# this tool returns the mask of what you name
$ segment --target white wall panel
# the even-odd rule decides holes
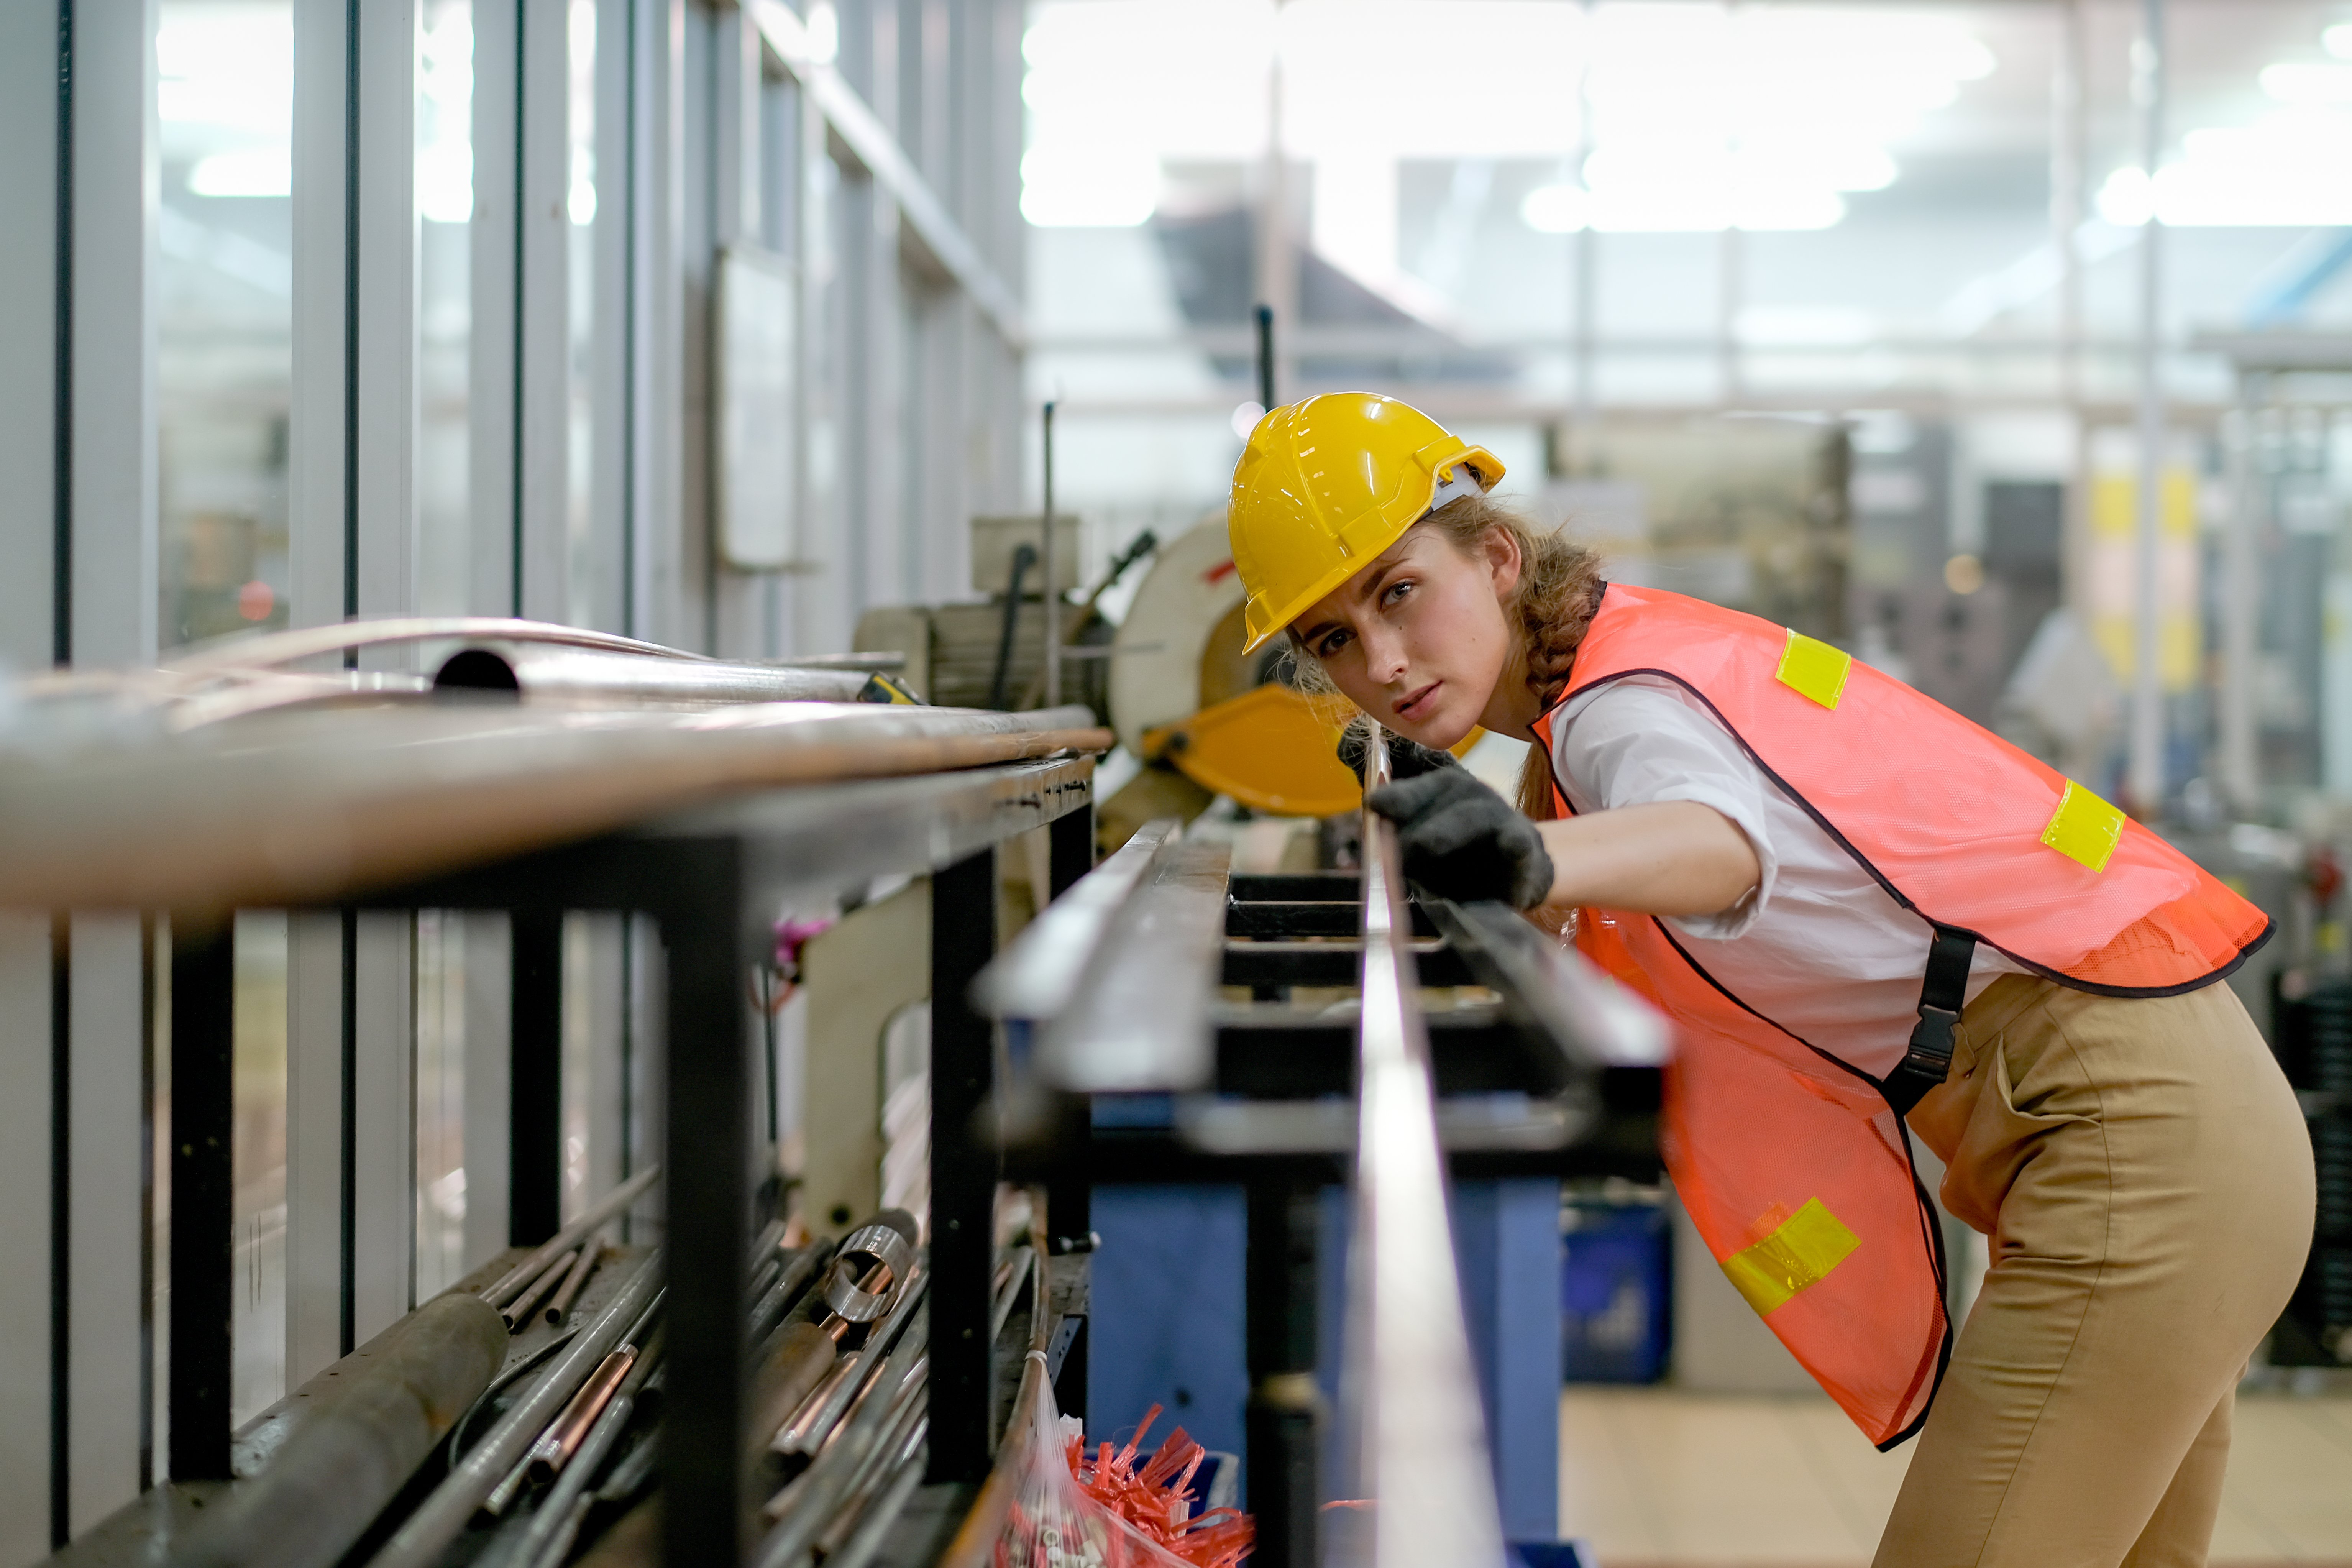
[[[150,1015],[140,918],[131,914],[79,914],[71,919],[69,1219],[68,1460],[70,1529],[78,1536],[136,1497],[144,1486],[142,1470],[146,1362],[143,1354],[146,1130],[143,1099]]]
[[[18,1196],[0,1210],[0,1241],[16,1265],[0,1271],[0,1563],[12,1567],[38,1561],[50,1552],[51,1374],[49,1208],[51,1147],[50,926],[45,916],[0,911],[0,1070],[7,1089],[0,1098],[0,1188]],[[5,47],[0,47],[0,71],[7,68]]]

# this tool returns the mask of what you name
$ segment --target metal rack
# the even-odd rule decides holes
[[[600,714],[587,723],[506,708],[268,715],[194,735],[139,731],[109,744],[11,760],[0,783],[12,806],[0,830],[0,904],[37,907],[132,906],[173,915],[171,1472],[177,1485],[142,1503],[123,1527],[164,1547],[232,1471],[228,1402],[230,1252],[232,954],[225,915],[241,906],[505,910],[521,922],[582,909],[636,911],[658,927],[667,973],[667,1417],[661,1458],[667,1561],[738,1562],[743,1380],[740,1316],[751,1204],[743,975],[772,941],[772,911],[789,898],[862,889],[884,877],[932,877],[933,1042],[930,1468],[935,1480],[976,1486],[991,1454],[990,1235],[998,1155],[974,1139],[974,1115],[992,1091],[991,1026],[960,1002],[995,950],[995,847],[1021,833],[1048,828],[1055,885],[1074,882],[1092,860],[1091,752],[1108,742],[1082,709],[1012,716],[871,705],[782,704],[709,714]],[[560,986],[517,988],[512,1026],[519,1038],[558,1026]]]
[[[1006,1092],[1010,1167],[1053,1184],[1055,1236],[1083,1237],[1077,1207],[1093,1184],[1239,1181],[1248,1189],[1248,1487],[1262,1565],[1502,1562],[1503,1549],[1445,1205],[1446,1173],[1654,1174],[1663,1022],[1509,909],[1408,897],[1391,824],[1367,812],[1361,873],[1232,876],[1226,853],[1154,823],[1077,885],[982,976],[977,995],[1006,1025],[1015,1075]],[[1339,1427],[1342,1495],[1371,1500],[1318,1542],[1324,1413],[1315,1381],[1318,1193],[1334,1181],[1351,1186],[1357,1242],[1349,1259]],[[1473,986],[1440,1013],[1423,1012],[1424,989]],[[1302,998],[1307,987],[1353,987],[1354,998]],[[1221,988],[1246,987],[1251,1002],[1221,1001]]]

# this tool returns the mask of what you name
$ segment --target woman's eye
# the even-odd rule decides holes
[[[1329,635],[1319,644],[1317,651],[1319,658],[1328,659],[1344,647],[1349,640],[1349,634],[1339,630]]]
[[[1382,598],[1384,604],[1392,605],[1399,602],[1409,594],[1414,585],[1410,580],[1395,583],[1383,592]]]

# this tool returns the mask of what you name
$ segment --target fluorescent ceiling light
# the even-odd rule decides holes
[[[2352,22],[2331,26],[2323,32],[2322,44],[2326,52],[2339,58],[2352,59]]]
[[[212,154],[198,161],[191,169],[187,185],[193,195],[207,197],[285,197],[290,195],[290,146],[279,144],[241,148]]]

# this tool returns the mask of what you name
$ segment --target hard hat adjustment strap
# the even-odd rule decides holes
[[[1485,495],[1486,488],[1466,458],[1454,460],[1446,477],[1434,485],[1428,510],[1433,512],[1455,500],[1465,496]]]
[[[1966,988],[1978,940],[1972,933],[1938,924],[1934,927],[1918,1012],[1904,1059],[1881,1083],[1882,1092],[1898,1115],[1906,1114],[1929,1090],[1945,1081],[1953,1056],[1955,1029],[1966,999]]]

